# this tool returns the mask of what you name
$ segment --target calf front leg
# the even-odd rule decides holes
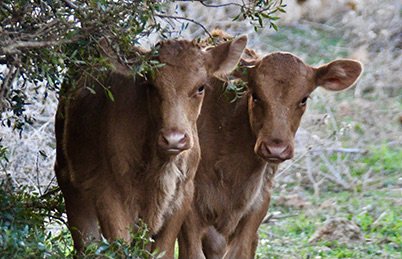
[[[193,185],[191,181],[191,183],[187,183],[184,189],[184,196],[182,206],[174,211],[173,214],[166,219],[161,230],[159,232],[155,237],[155,243],[152,250],[158,249],[160,252],[164,251],[165,253],[163,259],[174,259],[174,252],[175,242],[178,236],[184,220],[188,213],[190,209],[191,204],[193,195]]]
[[[78,253],[82,252],[87,244],[95,240],[99,240],[100,236],[100,231],[97,217],[94,205],[92,201],[86,193],[78,188],[74,187],[70,181],[65,176],[69,174],[66,168],[59,165],[62,163],[56,163],[55,170],[58,177],[58,183],[63,194],[67,216],[68,226],[71,232],[75,248]]]
[[[203,252],[202,247],[202,241],[205,230],[198,216],[194,211],[194,207],[192,207],[185,219],[179,234],[179,259],[204,259],[206,258]]]
[[[227,259],[250,259],[254,258],[258,242],[258,236],[257,232],[259,227],[267,212],[269,206],[270,200],[270,194],[267,190],[264,194],[262,203],[258,208],[251,211],[240,221],[234,233],[230,238],[228,251],[223,258]]]
[[[83,194],[80,191],[76,190],[72,192],[68,191],[63,192],[64,194],[67,215],[68,223],[69,228],[72,234],[75,249],[79,252],[83,251],[86,245],[95,240],[99,240],[100,236],[100,231],[97,218],[95,209],[93,205],[89,199]]]
[[[103,235],[109,240],[113,241],[119,239],[126,241],[128,243],[131,241],[130,232],[132,230],[135,217],[128,212],[128,208],[124,204],[122,198],[118,191],[111,186],[109,186],[97,197],[96,204],[96,209],[102,232]]]

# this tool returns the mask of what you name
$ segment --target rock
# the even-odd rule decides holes
[[[343,218],[331,218],[324,222],[323,226],[316,231],[309,240],[310,243],[314,243],[320,241],[336,241],[343,244],[364,242],[364,238],[362,233],[358,225],[353,222]]]

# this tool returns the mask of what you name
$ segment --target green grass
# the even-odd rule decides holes
[[[276,222],[265,224],[260,227],[260,244],[257,251],[258,258],[383,258],[402,258],[402,212],[401,185],[398,181],[402,167],[401,163],[402,148],[384,145],[379,148],[373,149],[353,163],[351,163],[351,169],[354,177],[362,177],[370,168],[374,173],[383,175],[379,180],[383,181],[378,188],[372,188],[362,191],[341,191],[331,188],[322,193],[320,197],[315,197],[307,187],[303,192],[304,198],[312,204],[309,208],[297,210],[276,204],[275,189],[274,196],[270,211],[278,211],[285,215],[297,215],[297,216],[280,219]],[[312,245],[307,241],[324,221],[330,217],[341,217],[352,221],[359,226],[366,241],[360,244],[343,244],[334,242],[322,241]],[[330,201],[334,206],[320,208],[323,203]],[[359,164],[356,168],[352,165]],[[332,161],[336,157],[331,157]],[[293,187],[288,190],[291,192]]]
[[[401,172],[402,166],[402,148],[399,147],[395,148],[385,145],[383,145],[380,147],[372,150],[371,154],[363,159],[363,163],[365,163],[368,167],[372,168],[375,172],[379,173],[383,172],[388,174],[392,174],[397,172]]]
[[[401,258],[402,254],[402,208],[396,204],[396,199],[400,198],[397,193],[391,192],[385,189],[360,194],[345,192],[335,193],[329,192],[317,199],[307,192],[305,194],[312,203],[312,207],[302,210],[292,210],[288,208],[275,205],[275,199],[269,211],[280,211],[285,215],[297,214],[298,216],[280,219],[274,223],[265,224],[260,227],[260,242],[257,252],[258,258]],[[360,226],[366,241],[360,244],[340,244],[335,242],[321,241],[312,245],[308,241],[316,229],[329,217],[343,217],[353,221]],[[337,204],[332,208],[319,208],[321,203],[330,199]]]
[[[346,162],[350,163],[351,172],[352,176],[362,176],[370,170],[376,174],[383,174],[391,177],[387,179],[393,179],[394,177],[398,177],[398,172],[401,172],[402,168],[402,147],[392,147],[388,145],[384,144],[378,147],[369,147],[367,153],[362,158],[354,159],[349,156],[342,154],[334,153],[329,156],[329,161],[335,162],[339,159]],[[323,166],[321,170],[325,170],[325,166]]]

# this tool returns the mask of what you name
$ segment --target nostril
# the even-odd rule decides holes
[[[268,146],[264,143],[261,143],[259,150],[261,151],[258,151],[262,154],[260,155],[267,156],[271,153],[270,152]]]
[[[187,134],[183,134],[181,138],[178,143],[181,144],[185,144],[187,142],[187,138],[188,138]]]
[[[162,147],[166,147],[169,146],[169,141],[162,132],[161,134],[160,132],[158,139],[158,145]]]
[[[161,139],[163,144],[167,144],[168,145],[169,144],[169,140],[165,135],[161,134],[160,136],[160,140]]]
[[[284,159],[288,159],[292,158],[293,154],[293,150],[291,146],[292,145],[287,145],[285,149],[280,155],[281,158]]]

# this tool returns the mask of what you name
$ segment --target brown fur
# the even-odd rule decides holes
[[[64,85],[70,91],[66,97],[61,99],[56,117],[57,160],[55,166],[56,175],[65,199],[69,226],[72,233],[76,249],[80,251],[89,242],[94,239],[99,239],[101,233],[110,240],[121,239],[130,242],[130,231],[134,230],[140,218],[147,224],[156,241],[153,247],[166,251],[165,258],[173,258],[174,243],[184,217],[191,203],[193,195],[193,179],[200,157],[200,152],[196,124],[204,94],[202,87],[217,73],[221,74],[230,73],[238,62],[247,41],[245,36],[231,42],[225,43],[207,51],[203,50],[194,43],[185,41],[170,41],[161,43],[159,51],[159,62],[166,64],[156,72],[155,78],[151,81],[132,77],[127,67],[114,58],[113,52],[105,41],[100,42],[100,52],[110,59],[114,68],[98,78],[83,75],[77,80],[77,89]],[[184,136],[186,141],[179,151],[163,150],[164,132],[178,132]],[[113,94],[115,101],[109,100],[103,92],[103,87],[108,87]],[[97,94],[91,94],[85,86],[93,86]]]
[[[247,92],[243,97],[232,103],[225,99],[223,86],[216,80],[211,92],[207,93],[198,123],[202,159],[195,177],[195,196],[191,210],[186,218],[179,236],[180,258],[200,259],[205,258],[227,258],[234,259],[253,258],[258,241],[257,230],[268,209],[273,178],[279,163],[293,156],[294,137],[305,109],[301,102],[319,85],[332,90],[342,90],[353,84],[361,73],[361,64],[350,60],[339,60],[317,68],[310,67],[290,53],[274,53],[253,61],[253,67],[246,68],[246,74],[240,73],[249,86]]]

